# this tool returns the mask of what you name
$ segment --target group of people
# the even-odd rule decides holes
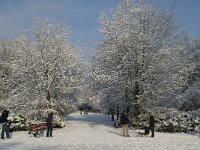
[[[80,112],[81,110],[80,114],[88,114],[88,112],[90,112],[92,108],[92,107],[86,104],[84,104],[80,106],[79,107]]]
[[[6,134],[6,138],[11,138],[11,136],[9,131],[9,127],[10,123],[8,120],[9,110],[5,109],[5,111],[4,109],[1,115],[0,121],[2,124],[1,139],[5,139],[5,132]],[[47,129],[46,136],[47,137],[53,137],[52,130],[53,132],[53,112],[50,112],[47,117],[46,122]]]
[[[130,122],[127,115],[127,112],[123,111],[121,115],[120,122],[122,126],[123,134],[124,137],[129,137],[128,129],[128,125]],[[146,126],[144,130],[144,133],[142,133],[146,136],[148,136],[151,130],[151,137],[155,137],[154,136],[155,120],[153,116],[151,114],[149,122],[149,126]]]
[[[5,109],[2,113],[1,118],[2,128],[1,135],[1,139],[3,139],[5,138],[4,136],[6,132],[6,138],[11,138],[10,137],[9,132],[9,123],[8,119],[9,111]],[[128,125],[130,122],[128,118],[127,113],[126,111],[123,111],[120,118],[120,122],[122,126],[123,132],[123,136],[125,137],[129,137],[128,126]],[[53,137],[52,133],[53,129],[53,112],[50,112],[47,117],[46,124],[47,128],[46,137]],[[151,137],[155,137],[154,136],[155,120],[153,116],[151,114],[149,122],[149,128],[147,125],[145,128],[144,135],[149,135],[149,134],[151,130]]]

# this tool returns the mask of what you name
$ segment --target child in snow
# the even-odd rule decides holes
[[[143,138],[143,136],[149,137],[148,136],[150,132],[150,130],[148,126],[145,126],[144,128],[144,132],[139,132],[140,136],[141,134]]]

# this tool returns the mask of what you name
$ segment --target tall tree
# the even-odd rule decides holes
[[[12,72],[11,61],[12,63],[13,57],[13,51],[11,46],[12,42],[11,40],[2,39],[1,41],[0,39],[0,102],[8,99],[11,93],[11,83],[9,79],[10,79]]]
[[[96,82],[96,85],[100,85],[100,89],[99,89],[106,102],[113,98],[113,103],[122,103],[121,108],[130,105],[134,108],[135,114],[137,117],[140,112],[140,108],[152,108],[152,106],[161,106],[162,102],[169,96],[181,89],[188,81],[188,75],[193,67],[191,63],[190,66],[187,57],[188,52],[187,41],[184,34],[179,32],[179,26],[175,19],[172,11],[164,11],[155,6],[151,2],[144,0],[139,0],[138,2],[134,2],[131,0],[122,0],[113,12],[112,16],[108,16],[104,13],[102,14],[100,19],[102,26],[101,30],[104,35],[104,40],[100,42],[96,50],[97,57],[94,67],[94,78]],[[109,94],[109,100],[105,99]]]
[[[29,33],[25,37],[24,35],[15,40],[13,47],[15,51],[15,59],[12,64],[12,80],[14,88],[10,101],[7,101],[4,105],[7,107],[14,109],[18,112],[25,113],[28,109],[30,114],[33,112],[30,110],[37,111],[52,108],[64,113],[69,105],[70,102],[66,100],[66,95],[73,92],[73,90],[78,89],[81,81],[82,71],[81,62],[75,46],[71,45],[69,41],[68,42],[69,33],[68,29],[64,25],[56,23],[50,20],[41,20],[33,26]]]
[[[196,110],[200,108],[200,98],[199,100],[200,92],[200,55],[200,38],[198,37],[194,39],[190,45],[191,55],[190,59],[191,63],[195,64],[194,70],[190,75],[191,77],[187,87],[183,89],[184,90],[179,93],[178,93],[176,98],[174,101],[173,106],[178,108],[180,110],[187,111],[191,111]]]

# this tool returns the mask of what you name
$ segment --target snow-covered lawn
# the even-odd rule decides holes
[[[190,135],[182,133],[171,134],[169,133],[155,133],[155,138],[147,137],[142,137],[138,136],[137,131],[130,129],[130,137],[124,137],[120,134],[122,133],[121,128],[114,128],[110,118],[109,120],[106,116],[97,114],[81,115],[79,113],[75,113],[67,116],[67,126],[61,129],[57,129],[53,131],[53,137],[44,137],[36,138],[29,135],[28,136],[28,132],[14,132],[11,139],[0,140],[0,150],[200,150],[200,138],[197,136]]]

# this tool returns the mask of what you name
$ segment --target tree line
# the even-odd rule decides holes
[[[106,111],[111,108],[116,110],[116,106],[119,105],[121,110],[125,110],[128,106],[131,108],[133,115],[137,118],[138,115],[143,112],[152,112],[155,107],[175,107],[181,110],[187,110],[183,108],[189,103],[192,105],[199,104],[200,100],[197,98],[199,94],[199,89],[197,85],[199,85],[199,40],[198,38],[192,42],[187,33],[181,30],[181,26],[176,20],[173,10],[166,11],[161,9],[152,2],[144,0],[135,1],[129,0],[121,0],[111,14],[102,13],[100,19],[101,27],[100,31],[104,34],[104,38],[95,49],[96,57],[92,59],[93,73],[91,77],[93,81],[93,87],[95,91],[97,91],[101,98],[101,108]],[[194,109],[198,109],[200,105],[199,105]]]
[[[181,30],[180,24],[176,20],[173,10],[163,10],[150,1],[142,0],[135,1],[131,0],[121,0],[111,14],[102,13],[99,20],[101,25],[100,31],[103,33],[103,40],[99,41],[95,49],[95,55],[88,63],[89,65],[85,66],[80,57],[81,47],[69,42],[70,33],[69,29],[66,25],[57,23],[51,20],[45,19],[39,21],[29,30],[25,32],[15,39],[1,39],[0,44],[0,106],[11,109],[15,112],[21,114],[30,115],[42,110],[54,109],[62,114],[73,110],[75,106],[79,107],[83,103],[91,104],[96,110],[101,109],[104,113],[111,108],[115,110],[118,105],[121,112],[128,107],[136,117],[144,111],[151,111],[156,107],[175,107],[181,110],[194,110],[200,108],[199,91],[200,76],[199,69],[199,61],[200,39],[191,40],[187,33]]]

